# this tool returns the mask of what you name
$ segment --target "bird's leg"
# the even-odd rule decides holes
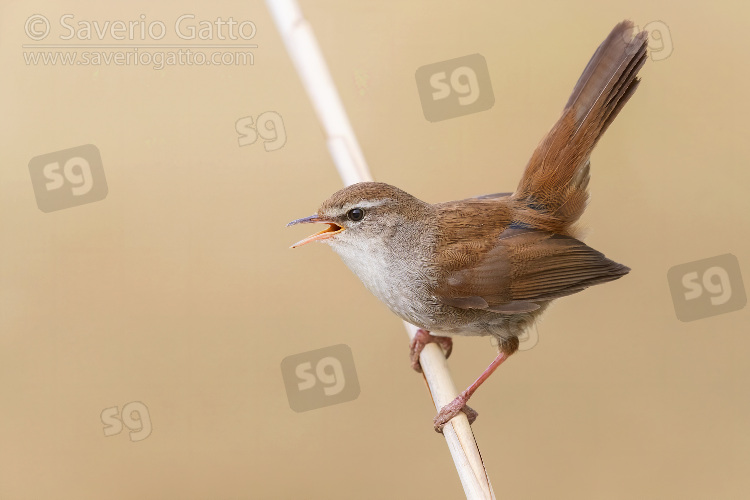
[[[501,350],[496,358],[480,376],[464,391],[451,402],[442,408],[434,419],[434,426],[436,431],[441,433],[445,424],[462,411],[467,415],[471,425],[479,414],[465,404],[478,388],[510,355],[502,350]]]
[[[452,349],[452,339],[449,337],[435,336],[430,334],[430,332],[420,328],[417,331],[413,339],[410,343],[410,349],[411,365],[413,369],[419,373],[423,372],[419,360],[420,353],[428,343],[437,343],[443,349],[446,360],[450,356]]]

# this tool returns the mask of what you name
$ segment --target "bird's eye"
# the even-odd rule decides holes
[[[361,221],[363,218],[365,214],[364,210],[360,208],[353,208],[347,212],[347,216],[349,220],[356,222]]]

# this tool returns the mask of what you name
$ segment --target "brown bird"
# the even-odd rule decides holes
[[[369,182],[355,184],[338,191],[323,203],[316,214],[288,224],[323,222],[328,228],[296,243],[292,248],[314,241],[328,242],[366,287],[398,316],[421,329],[410,345],[412,365],[419,372],[419,354],[426,343],[437,342],[449,356],[453,344],[450,337],[430,335],[431,331],[447,335],[493,336],[498,340],[499,354],[482,375],[452,402],[441,409],[433,422],[438,431],[461,410],[473,421],[477,414],[465,404],[485,379],[519,347],[519,337],[555,299],[577,293],[590,286],[618,279],[629,272],[629,268],[610,260],[578,239],[575,225],[588,201],[589,159],[593,148],[639,85],[638,72],[646,60],[647,31],[634,34],[633,22],[623,21],[616,26],[594,54],[577,82],[560,118],[534,152],[514,193],[496,194],[430,205],[389,184]]]

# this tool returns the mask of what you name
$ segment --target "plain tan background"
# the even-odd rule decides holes
[[[398,319],[373,297],[324,244],[288,250],[309,228],[284,228],[286,222],[313,213],[320,202],[341,187],[313,111],[263,2],[131,2],[117,7],[96,2],[4,2],[0,14],[2,164],[0,172],[0,499],[462,498],[463,493],[443,439],[431,429],[434,410],[421,378],[408,367],[406,335]],[[716,1],[711,7],[672,1],[483,3],[305,1],[301,5],[315,30],[374,176],[432,202],[513,189],[533,148],[554,122],[590,55],[616,22],[629,17],[641,26],[660,20],[669,27],[671,57],[645,63],[642,85],[593,154],[587,243],[634,270],[624,279],[556,302],[539,326],[540,343],[504,365],[471,401],[481,414],[474,428],[498,498],[581,499],[746,498],[750,493],[750,423],[748,309],[687,323],[676,319],[666,277],[671,266],[732,252],[750,278],[748,135],[748,6]],[[22,54],[25,19],[38,12],[53,20],[68,12],[78,20],[164,20],[169,26],[180,14],[253,20],[258,28],[252,67],[26,66]],[[424,119],[413,75],[419,66],[478,52],[487,59],[496,101],[492,110],[436,123]],[[110,193],[103,201],[46,214],[37,208],[27,166],[34,156],[90,143],[100,148]],[[279,365],[286,356],[341,343],[352,348],[362,394],[352,402],[302,413],[289,409]],[[288,139],[282,150],[266,152],[260,143],[239,148],[235,121],[270,110],[282,114]],[[154,430],[146,440],[131,443],[126,432],[105,438],[100,412],[136,400],[147,405]],[[450,365],[458,386],[468,385],[495,356],[489,339],[458,339]]]

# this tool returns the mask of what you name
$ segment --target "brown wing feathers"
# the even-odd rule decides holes
[[[593,285],[614,280],[628,273],[629,268],[608,259],[604,255],[572,237],[542,231],[509,229],[499,236],[498,244],[477,263],[450,273],[437,293],[443,303],[459,308],[480,309],[509,314],[532,311],[539,307],[533,302],[546,301],[573,294]]]
[[[533,258],[525,260],[522,252],[517,257],[518,263],[514,267],[511,289],[512,300],[550,300],[575,293],[593,285],[614,280],[629,272],[629,268],[608,259],[604,255],[572,237],[557,235],[551,235],[538,245]]]

